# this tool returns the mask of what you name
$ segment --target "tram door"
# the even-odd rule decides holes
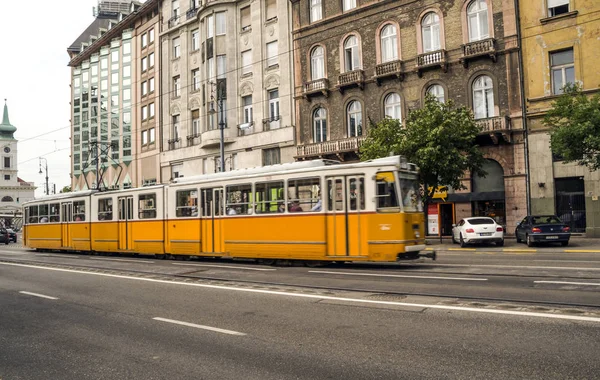
[[[222,226],[224,211],[223,188],[201,189],[201,202],[202,212],[201,229],[202,253],[220,252],[224,252],[224,238]]]
[[[119,239],[119,243],[118,250],[129,250],[133,248],[133,237],[131,224],[133,219],[133,196],[118,197],[118,214],[119,218],[118,223]]]
[[[61,205],[61,245],[63,248],[67,248],[71,247],[71,240],[69,224],[72,220],[72,202],[62,202]]]
[[[326,178],[327,189],[326,196],[328,197],[327,208],[327,251],[329,256],[360,256],[362,252],[361,241],[361,213],[364,209],[364,177],[360,176],[341,176]]]

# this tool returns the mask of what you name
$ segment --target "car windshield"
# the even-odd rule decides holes
[[[469,224],[474,225],[493,224],[496,222],[493,219],[489,218],[475,218],[473,219],[469,219],[468,222]]]
[[[554,216],[535,216],[533,217],[532,218],[532,224],[563,224],[563,223],[558,217]]]

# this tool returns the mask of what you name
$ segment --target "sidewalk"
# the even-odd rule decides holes
[[[439,237],[426,237],[427,250],[444,251],[452,250],[453,251],[471,251],[475,250],[480,251],[512,251],[535,252],[554,252],[575,253],[579,252],[586,253],[600,253],[600,238],[588,238],[581,236],[572,236],[567,247],[563,247],[558,244],[542,245],[537,245],[531,248],[523,243],[517,243],[513,235],[505,237],[505,243],[503,247],[498,247],[493,244],[479,245],[469,245],[463,249],[457,244],[453,244],[450,236],[443,236],[441,242]]]

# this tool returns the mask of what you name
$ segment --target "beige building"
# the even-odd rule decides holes
[[[259,166],[292,161],[295,149],[293,104],[290,11],[289,0],[241,1],[198,1],[168,0],[162,2],[162,30],[160,34],[161,100],[161,124],[163,128],[159,143],[161,147],[161,182],[166,182],[173,178],[233,169]],[[221,168],[220,144],[224,150],[223,160],[226,167]]]
[[[550,148],[550,134],[541,121],[554,100],[562,93],[562,87],[567,83],[579,83],[585,92],[591,95],[600,91],[600,72],[597,65],[597,54],[600,49],[600,3],[596,0],[545,0],[536,2],[520,1],[520,16],[523,52],[525,89],[527,105],[531,200],[531,211],[535,214],[556,214],[565,222],[569,223],[573,232],[585,232],[587,236],[600,237],[600,175],[598,171],[592,172],[576,163],[564,164],[559,157],[553,155]]]

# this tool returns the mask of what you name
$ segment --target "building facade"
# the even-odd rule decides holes
[[[531,201],[531,211],[535,214],[556,214],[565,222],[569,223],[573,232],[585,232],[588,237],[600,237],[600,173],[572,163],[566,164],[551,153],[549,131],[542,122],[544,116],[558,96],[562,93],[562,87],[568,83],[579,83],[586,94],[594,95],[600,90],[600,72],[596,65],[597,53],[600,49],[600,2],[593,0],[545,0],[534,2],[520,2],[520,18],[521,22],[529,150]]]
[[[419,108],[428,92],[441,101],[451,99],[458,104],[470,107],[483,130],[477,141],[486,158],[487,178],[463,178],[467,191],[449,191],[443,202],[435,204],[429,211],[436,219],[430,225],[429,234],[450,234],[451,225],[463,217],[475,215],[492,216],[511,231],[526,212],[524,141],[519,81],[518,46],[514,2],[504,0],[386,1],[360,0],[330,1],[292,0],[293,5],[293,37],[295,56],[295,89],[298,143],[296,159],[301,160],[322,157],[350,161],[358,159],[358,151],[371,123],[376,123],[386,116],[403,120],[410,109]]]
[[[162,79],[161,123],[163,127],[161,139],[161,181],[166,182],[177,177],[293,161],[295,145],[292,76],[290,6],[288,0],[242,1],[200,1],[168,0],[162,2],[162,30],[160,37]],[[222,143],[224,153],[222,161],[220,149]]]

